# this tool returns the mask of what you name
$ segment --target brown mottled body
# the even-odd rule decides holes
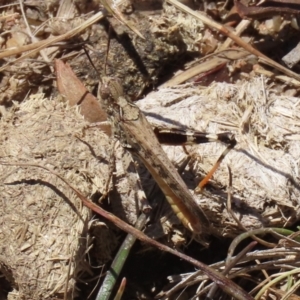
[[[134,152],[143,162],[163,192],[175,213],[182,223],[186,227],[195,233],[202,233],[202,226],[209,227],[209,223],[204,213],[201,209],[195,202],[193,196],[186,186],[184,182],[162,148],[154,133],[152,128],[144,115],[139,108],[124,97],[122,87],[118,80],[110,78],[103,78],[102,84],[99,90],[99,94],[107,108],[107,111],[115,125],[116,129],[121,131],[121,135],[126,135],[126,140]]]

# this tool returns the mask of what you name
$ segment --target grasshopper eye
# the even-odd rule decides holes
[[[111,95],[111,93],[109,87],[106,83],[105,83],[101,84],[101,85],[99,89],[99,94],[102,99],[103,100],[107,100]]]
[[[112,98],[113,100],[117,100],[119,97],[123,95],[123,89],[120,80],[116,79],[112,80],[111,78],[107,77],[103,77],[102,79],[102,83],[100,89],[100,95],[103,100],[105,100],[108,98]]]

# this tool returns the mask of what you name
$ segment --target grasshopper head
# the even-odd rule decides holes
[[[99,95],[104,102],[106,106],[111,112],[119,110],[119,114],[123,120],[132,121],[138,119],[140,113],[139,108],[129,101],[128,101],[124,95],[122,86],[120,80],[118,79],[107,77],[102,78],[102,83],[99,89]]]
[[[118,99],[123,96],[123,89],[120,80],[115,78],[105,77],[102,79],[102,83],[99,89],[99,94],[101,98],[105,101],[118,102]]]

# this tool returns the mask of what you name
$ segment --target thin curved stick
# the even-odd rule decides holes
[[[229,279],[217,271],[209,267],[205,264],[191,257],[177,251],[150,238],[143,233],[137,229],[126,223],[114,215],[103,209],[85,197],[65,179],[59,174],[44,166],[36,164],[20,163],[9,163],[4,161],[0,161],[0,164],[5,165],[13,166],[30,167],[34,167],[43,169],[54,175],[64,182],[77,196],[81,200],[84,205],[113,223],[119,228],[131,234],[141,241],[150,244],[155,247],[161,250],[172,254],[192,264],[198,268],[202,271],[213,281],[226,293],[239,300],[253,300],[253,298],[240,287]]]

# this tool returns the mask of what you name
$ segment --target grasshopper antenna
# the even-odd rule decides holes
[[[108,56],[110,46],[111,34],[112,28],[110,24],[109,23],[108,34],[108,39],[106,51],[105,64],[104,68],[104,72],[105,76],[107,76],[107,72]]]
[[[112,28],[110,24],[109,26],[108,33],[108,40],[106,50],[105,61],[104,70],[104,74],[105,78],[107,76],[107,72],[108,56],[110,46],[111,28]],[[100,82],[103,83],[103,81],[99,72],[95,66],[86,48],[83,45],[83,49],[88,58],[88,59],[92,66],[95,70],[97,72]]]
[[[102,79],[99,72],[95,66],[86,48],[86,47],[83,46],[83,49],[86,55],[87,56],[90,63],[96,72],[99,78],[101,83],[102,83]]]

